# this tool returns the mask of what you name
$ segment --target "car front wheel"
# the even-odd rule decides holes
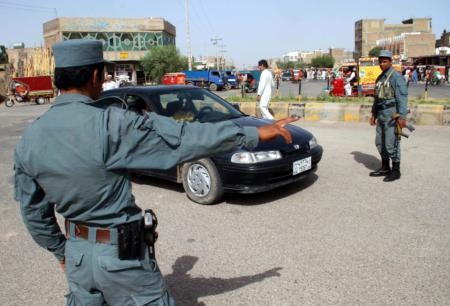
[[[188,197],[193,201],[200,204],[207,205],[214,204],[222,198],[223,192],[222,181],[215,165],[210,159],[206,158],[184,164],[182,168],[182,181],[184,189],[186,192]]]

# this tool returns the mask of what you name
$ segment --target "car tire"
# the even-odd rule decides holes
[[[206,205],[216,204],[223,196],[223,191],[222,180],[215,164],[209,158],[205,158],[193,162],[185,163],[182,167],[182,179],[183,187],[189,199],[199,204]]]
[[[227,82],[224,86],[225,90],[227,90],[227,91],[231,89],[231,85],[228,83]]]
[[[218,87],[215,83],[210,83],[209,86],[209,90],[213,91],[217,91]]]
[[[187,83],[186,81],[186,85],[190,86],[194,86],[194,83],[192,81],[188,81]]]

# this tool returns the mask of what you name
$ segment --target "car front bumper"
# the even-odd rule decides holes
[[[317,170],[317,164],[321,159],[323,151],[322,147],[318,146],[312,150],[309,154],[299,155],[289,157],[282,160],[249,165],[241,164],[232,164],[228,161],[214,160],[221,175],[223,187],[225,192],[238,193],[254,193],[266,191],[298,181],[307,177]],[[294,161],[309,157],[311,155],[311,169],[296,175],[292,175]]]

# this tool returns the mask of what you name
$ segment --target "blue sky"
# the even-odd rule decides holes
[[[209,0],[189,0],[189,10],[192,52],[194,56],[217,54],[217,47],[212,44],[211,38],[220,37],[226,57],[233,59],[238,68],[244,65],[255,65],[259,59],[279,57],[288,51],[303,50],[326,49],[330,47],[337,47],[354,50],[354,21],[365,18],[385,18],[387,23],[401,23],[403,19],[426,17],[432,18],[433,32],[439,37],[444,29],[450,30],[450,0],[379,0],[373,1],[357,0],[312,0],[308,1],[298,0],[279,0],[275,1],[241,0],[215,1]],[[177,27],[176,43],[182,54],[187,54],[184,0],[145,1],[131,0],[110,0],[106,1],[84,0],[0,0],[0,12],[2,16],[2,26],[0,30],[0,44],[10,47],[14,42],[24,42],[27,47],[38,46],[43,43],[42,32],[42,23],[58,17],[111,17],[115,18],[162,17]]]

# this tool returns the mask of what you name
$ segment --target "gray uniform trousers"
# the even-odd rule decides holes
[[[118,247],[116,243],[108,244],[98,243],[91,241],[91,231],[88,240],[70,235],[66,243],[65,253],[66,259],[66,272],[70,293],[66,295],[67,305],[74,306],[98,306],[107,305],[111,306],[144,305],[171,306],[175,304],[168,292],[161,273],[154,259],[150,259],[147,250],[143,259],[129,260],[119,260],[118,255]],[[73,227],[69,232],[73,233]]]
[[[400,162],[401,154],[400,146],[400,142],[395,135],[396,121],[392,119],[392,114],[396,112],[396,107],[392,107],[387,109],[378,111],[377,116],[377,122],[376,131],[375,144],[382,158],[390,158],[394,162]]]

